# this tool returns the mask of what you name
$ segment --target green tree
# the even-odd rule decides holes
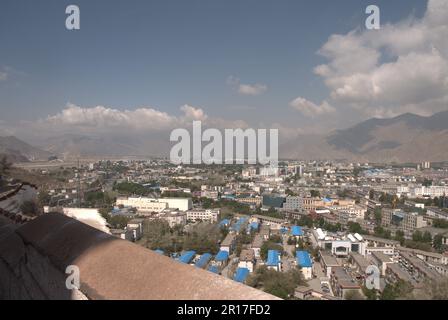
[[[444,248],[443,241],[443,235],[439,234],[437,234],[436,236],[435,234],[433,241],[433,245],[435,249],[440,251],[441,250]]]
[[[433,224],[433,225],[435,228],[439,228],[448,229],[448,221],[441,219],[434,219]]]
[[[317,190],[311,190],[310,193],[311,197],[320,197],[320,192]]]
[[[377,290],[373,289],[369,289],[365,286],[363,286],[362,289],[364,295],[367,299],[368,300],[377,300],[378,296],[378,294]]]
[[[395,240],[400,242],[400,243],[402,246],[405,240],[404,233],[402,230],[397,230],[395,233]]]
[[[388,300],[405,299],[409,299],[413,297],[412,294],[413,287],[410,283],[403,280],[399,280],[393,284],[387,284],[382,293],[380,296],[381,301],[382,300]]]
[[[354,233],[365,233],[362,228],[360,224],[356,222],[350,221],[349,221],[347,225],[349,230],[349,232]]]
[[[266,266],[259,267],[248,279],[246,283],[250,286],[260,289],[264,290],[266,292],[281,298],[284,299],[289,299],[293,298],[295,288],[300,285],[307,285],[303,278],[302,272],[298,268],[294,268],[286,272],[278,272],[274,270],[270,270],[266,268]]]
[[[380,225],[381,224],[382,216],[382,212],[381,208],[375,208],[374,215],[375,221],[377,225]]]
[[[346,300],[364,300],[364,299],[363,295],[358,291],[360,290],[349,290],[349,291],[345,293],[344,298]]]
[[[432,237],[430,232],[429,231],[425,231],[423,234],[422,238],[422,242],[428,243],[432,243]]]

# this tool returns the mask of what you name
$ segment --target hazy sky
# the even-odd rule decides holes
[[[105,1],[101,0],[43,1],[1,0],[0,5],[0,113],[0,133],[13,133],[19,122],[34,130],[47,130],[50,126],[53,134],[68,127],[94,131],[126,126],[163,128],[175,126],[192,119],[203,119],[216,126],[245,125],[259,127],[277,127],[294,132],[327,130],[344,127],[372,116],[389,116],[408,111],[426,114],[447,108],[448,62],[448,0],[431,0],[429,11],[425,0],[368,0],[321,1],[249,0]],[[68,32],[65,27],[65,9],[68,4],[78,4],[81,12],[81,30]],[[381,10],[381,30],[365,30],[365,10],[368,4],[377,4]]]

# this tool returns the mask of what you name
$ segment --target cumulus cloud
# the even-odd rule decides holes
[[[335,112],[337,110],[326,101],[324,101],[319,105],[318,105],[302,97],[298,97],[288,104],[296,110],[300,112],[304,115],[308,117],[312,117],[313,118],[322,115]]]
[[[442,0],[429,0],[425,14],[422,19],[410,18],[395,24],[382,25],[380,30],[376,31],[364,30],[354,30],[345,35],[332,35],[317,53],[328,59],[327,63],[315,67],[314,72],[323,78],[326,85],[330,90],[330,97],[335,104],[344,104],[360,110],[369,115],[383,116],[389,116],[408,111],[424,114],[445,109],[448,93],[448,1]]]
[[[202,108],[197,107],[186,104],[179,108],[180,114],[176,115],[163,112],[151,107],[143,107],[132,110],[123,110],[104,106],[86,107],[79,106],[72,103],[68,103],[63,110],[55,114],[36,121],[27,122],[26,127],[41,133],[46,132],[50,135],[69,132],[97,134],[111,133],[118,134],[145,134],[155,132],[167,132],[176,128],[189,128],[194,120],[201,120],[204,127],[212,127],[221,129],[228,128],[243,128],[248,127],[247,123],[241,120],[229,120],[216,117],[209,117]]]
[[[196,108],[186,104],[180,107],[181,111],[183,111],[185,115],[185,118],[191,120],[196,120],[205,121],[208,117],[201,108]]]
[[[98,130],[102,129],[124,127],[132,129],[149,129],[156,130],[165,129],[176,125],[179,119],[164,112],[159,111],[152,108],[145,107],[134,110],[120,110],[102,106],[98,106],[90,108],[78,106],[70,103],[60,112],[55,115],[47,117],[43,122],[51,125],[79,127],[90,127]],[[186,111],[191,113],[191,110]]]
[[[263,93],[268,89],[267,85],[258,83],[252,84],[245,84],[241,83],[239,78],[233,76],[229,76],[227,79],[227,84],[232,86],[236,88],[237,92],[244,95],[253,95],[251,96],[259,95]]]

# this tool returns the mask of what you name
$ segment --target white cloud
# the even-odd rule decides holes
[[[263,93],[267,90],[267,86],[262,84],[258,84],[258,83],[253,85],[247,84],[240,84],[238,90],[238,91],[240,94],[249,95],[259,95]]]
[[[184,113],[186,118],[192,120],[198,120],[205,121],[208,117],[204,112],[202,109],[198,108],[185,104],[180,108]]]
[[[335,112],[337,110],[326,101],[324,101],[319,105],[318,105],[306,99],[301,97],[297,97],[297,98],[290,102],[289,105],[300,112],[304,115],[308,117],[314,117],[326,114]]]
[[[329,90],[333,104],[344,104],[363,111],[369,115],[390,115],[408,111],[424,114],[445,109],[448,93],[448,0],[429,0],[427,11],[422,19],[410,18],[395,24],[382,25],[379,31],[359,30],[352,31],[345,35],[332,35],[317,53],[327,58],[328,62],[315,68],[314,72],[323,78]]]
[[[253,95],[251,96],[259,95],[263,93],[268,89],[267,85],[258,83],[252,84],[245,84],[241,83],[239,78],[233,76],[229,76],[226,81],[227,84],[232,86],[236,88],[238,92],[239,93],[245,95]]]
[[[42,127],[48,126],[55,131],[66,131],[71,129],[92,132],[126,131],[131,132],[137,131],[142,132],[161,131],[170,130],[177,127],[184,127],[190,125],[193,120],[197,120],[206,121],[208,117],[202,109],[186,104],[180,107],[181,115],[177,116],[160,111],[150,107],[143,107],[132,110],[121,110],[103,106],[87,107],[82,107],[69,103],[62,111],[54,115],[49,116],[45,119],[38,121],[35,125]]]

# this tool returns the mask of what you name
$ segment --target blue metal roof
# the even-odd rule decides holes
[[[195,264],[195,266],[200,268],[204,268],[209,261],[211,260],[212,256],[210,253],[205,253],[203,254],[202,254],[198,261]]]
[[[303,236],[303,232],[301,227],[299,226],[292,226],[291,228],[291,232],[293,236]]]
[[[332,201],[331,198],[326,198],[328,197],[322,199],[324,200],[322,201],[327,202],[331,202]]]
[[[279,262],[279,254],[280,254],[278,250],[269,250],[268,252],[268,256],[267,263],[265,263],[269,266],[278,266]]]
[[[196,253],[195,251],[191,250],[192,251],[187,251],[182,254],[179,259],[180,262],[185,263],[187,264],[191,262]]]
[[[220,221],[219,225],[222,226],[228,225],[230,224],[230,220],[228,219],[224,219]]]
[[[234,223],[231,227],[231,229],[236,231],[238,232],[240,231],[242,227],[248,219],[249,218],[243,217],[242,217],[238,219],[236,223]]]
[[[254,230],[258,230],[259,228],[259,223],[257,222],[253,222],[249,224],[248,229],[250,231]]]
[[[308,252],[306,251],[297,251],[296,256],[298,266],[303,267],[312,267],[312,261]]]
[[[219,270],[217,266],[210,266],[208,269],[208,271],[218,274],[219,272]]]
[[[219,251],[217,255],[215,256],[215,260],[218,261],[226,261],[228,259],[229,253],[226,251],[221,251],[223,250]]]
[[[234,276],[234,280],[238,282],[244,282],[249,274],[250,273],[248,269],[246,268],[238,268]]]

